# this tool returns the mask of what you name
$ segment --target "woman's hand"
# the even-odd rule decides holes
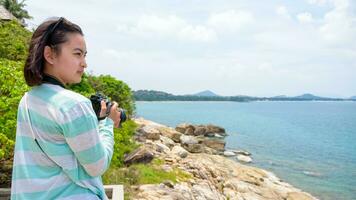
[[[114,127],[118,128],[120,124],[121,119],[120,118],[121,113],[118,109],[118,103],[114,101],[112,103],[113,105],[111,106],[110,113],[108,117],[112,119],[114,123]],[[101,104],[101,108],[100,117],[104,117],[106,114],[107,109],[105,101],[102,101]]]

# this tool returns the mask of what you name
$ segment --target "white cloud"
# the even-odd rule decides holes
[[[325,14],[323,23],[319,29],[322,38],[331,44],[338,45],[344,45],[350,43],[355,43],[356,37],[356,27],[354,21],[356,20],[356,16],[350,12],[349,6],[349,2],[346,0],[333,0],[334,9],[333,9]]]
[[[123,24],[117,25],[117,31],[127,33],[146,38],[154,38],[158,39],[165,38],[175,38],[181,40],[191,41],[206,42],[210,42],[216,40],[216,35],[214,30],[208,28],[202,25],[194,25],[190,24],[183,19],[177,16],[173,15],[166,16],[146,15],[142,15],[133,25]]]
[[[216,13],[211,14],[209,18],[207,23],[208,25],[213,27],[219,32],[233,32],[238,31],[254,22],[254,18],[252,13],[248,11],[240,10],[241,11],[231,10],[227,10],[227,11]]]
[[[281,16],[285,18],[289,19],[291,18],[289,12],[285,6],[278,6],[276,9],[276,13]]]
[[[308,3],[312,4],[321,5],[325,5],[327,1],[328,0],[307,0]]]
[[[301,23],[309,23],[313,21],[313,18],[311,13],[307,12],[302,12],[304,13],[299,13],[297,16],[298,21]]]

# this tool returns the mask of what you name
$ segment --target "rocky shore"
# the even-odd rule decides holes
[[[198,125],[184,124],[178,125],[175,129],[141,118],[133,119],[139,126],[135,137],[138,142],[142,144],[140,148],[128,155],[125,159],[126,164],[150,162],[154,158],[158,158],[164,161],[161,169],[168,171],[175,169],[179,169],[189,174],[192,178],[174,183],[170,181],[165,181],[159,184],[151,184],[147,185],[133,186],[134,194],[133,199],[142,200],[163,200],[167,199],[178,200],[192,199],[203,200],[257,200],[261,199],[286,200],[307,200],[316,198],[309,194],[300,190],[281,180],[272,173],[265,170],[245,165],[241,163],[252,161],[249,153],[244,151],[226,151],[223,138],[226,134],[223,128],[212,125]]]

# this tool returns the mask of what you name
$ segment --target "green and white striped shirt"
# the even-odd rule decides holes
[[[112,157],[114,141],[113,138],[113,121],[108,118],[99,122],[92,108],[90,100],[79,94],[63,88],[57,85],[47,84],[33,87],[28,93],[27,98],[27,102],[30,120],[28,120],[25,107],[24,96],[21,100],[18,109],[16,138],[11,193],[11,199],[107,199],[102,183],[101,176],[109,166]],[[39,147],[31,134],[29,123],[31,123],[34,134],[40,145]]]

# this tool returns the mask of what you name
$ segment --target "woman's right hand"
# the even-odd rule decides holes
[[[121,113],[118,109],[118,103],[114,101],[112,103],[113,105],[111,106],[110,113],[108,117],[113,120],[114,124],[114,127],[118,128],[120,124],[121,119],[120,118]],[[101,104],[101,117],[102,115],[102,114],[106,113],[106,105],[105,101],[102,101]]]

